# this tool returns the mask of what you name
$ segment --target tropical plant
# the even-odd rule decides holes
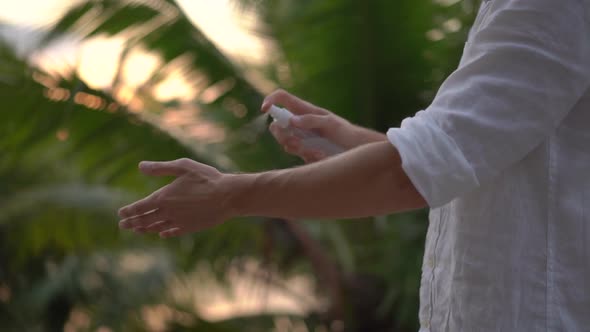
[[[6,108],[0,128],[3,133],[0,143],[3,156],[0,166],[1,194],[0,206],[4,212],[0,220],[0,286],[10,294],[0,306],[2,318],[0,325],[3,329],[24,330],[55,330],[63,326],[73,309],[81,305],[95,314],[93,324],[106,324],[114,328],[127,328],[129,313],[138,311],[142,305],[160,302],[168,278],[177,270],[189,269],[199,258],[193,255],[197,252],[213,262],[219,258],[248,256],[255,254],[258,228],[255,224],[243,222],[214,230],[206,237],[198,236],[182,244],[164,245],[123,235],[116,230],[116,211],[118,207],[164,185],[166,180],[142,178],[136,171],[138,161],[155,156],[164,159],[174,159],[187,156],[214,165],[216,160],[185,146],[127,110],[106,94],[89,89],[78,79],[56,81],[18,59],[6,47],[2,47],[0,55],[2,59],[0,94]],[[151,263],[143,271],[122,276],[111,273],[119,259],[135,251],[153,252]],[[97,282],[83,282],[88,274]],[[117,296],[106,298],[100,291]]]

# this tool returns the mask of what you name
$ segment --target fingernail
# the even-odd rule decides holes
[[[264,110],[268,107],[268,103],[264,102],[261,107],[260,111],[263,112],[264,112]]]

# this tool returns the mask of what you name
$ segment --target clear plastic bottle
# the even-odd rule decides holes
[[[269,113],[274,120],[279,126],[288,131],[293,135],[301,139],[302,144],[305,148],[317,150],[321,151],[327,156],[335,155],[345,151],[345,149],[323,137],[320,136],[312,131],[305,130],[291,126],[290,119],[293,115],[289,110],[272,105],[269,111]]]

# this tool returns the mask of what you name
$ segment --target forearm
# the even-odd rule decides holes
[[[235,175],[234,182],[236,193],[231,204],[239,216],[264,216],[290,219],[305,218],[353,218],[380,215],[425,207],[425,202],[403,171],[399,154],[388,141],[367,144],[329,159],[297,168],[254,174]]]

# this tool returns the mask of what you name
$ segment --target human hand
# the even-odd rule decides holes
[[[277,90],[264,99],[261,111],[266,112],[270,109],[271,105],[283,105],[295,115],[291,120],[291,126],[304,130],[313,132],[346,149],[350,149],[359,145],[354,139],[356,135],[356,127],[343,118],[331,112],[296,97],[283,90]],[[304,147],[301,138],[291,134],[289,130],[282,128],[275,123],[272,123],[269,129],[277,141],[282,145],[286,152],[301,157],[307,162],[313,162],[322,159],[326,157],[325,153],[319,150]]]
[[[221,223],[234,216],[229,201],[232,186],[231,181],[233,175],[221,173],[213,167],[185,158],[166,162],[141,162],[139,168],[145,174],[151,176],[177,176],[174,181],[141,200],[120,209],[118,214],[122,219],[118,225],[123,229],[132,229],[138,233],[158,233],[163,238],[178,236],[206,229]]]

